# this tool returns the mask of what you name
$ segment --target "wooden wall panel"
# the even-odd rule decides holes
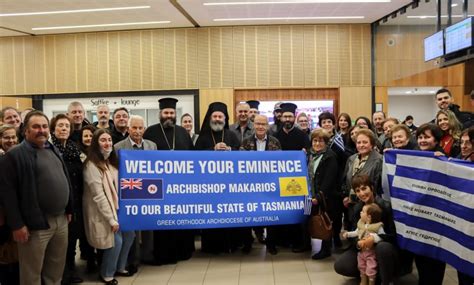
[[[342,111],[350,114],[353,120],[359,116],[366,116],[370,118],[372,112],[371,108],[372,106],[371,87],[340,87],[340,108]]]
[[[309,88],[370,85],[370,25],[299,25],[224,27],[106,32],[54,35],[30,37],[0,38],[0,59],[2,63],[0,79],[0,94],[10,95],[23,94],[66,93],[112,91],[192,89],[199,88]]]
[[[24,110],[24,109],[32,107],[32,99],[28,98],[9,97],[5,96],[6,97],[0,97],[0,110],[4,107],[11,106],[19,110],[20,111]]]
[[[200,124],[201,126],[209,106],[213,102],[222,102],[226,104],[228,109],[229,117],[229,123],[233,123],[234,113],[234,90],[230,88],[218,88],[214,89],[200,89],[200,98],[199,102],[200,110]]]

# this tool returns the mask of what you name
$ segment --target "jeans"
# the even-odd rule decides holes
[[[135,232],[133,231],[121,232],[123,231],[119,231],[114,234],[114,247],[107,249],[103,251],[103,255],[101,267],[101,277],[106,278],[114,277],[116,271],[124,271],[127,264],[127,260],[129,252],[134,240],[135,236]]]

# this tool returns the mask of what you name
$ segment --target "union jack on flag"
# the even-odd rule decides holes
[[[120,189],[122,190],[126,189],[131,190],[135,189],[140,190],[142,190],[142,179],[137,179],[129,178],[131,179],[122,178],[120,183],[121,187]]]

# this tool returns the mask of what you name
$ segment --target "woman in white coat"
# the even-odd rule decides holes
[[[113,150],[112,138],[110,132],[104,129],[95,130],[84,166],[84,185],[83,206],[86,236],[89,242],[93,247],[103,250],[103,255],[100,273],[100,278],[103,283],[114,285],[119,283],[113,276],[131,276],[132,274],[125,270],[128,254],[135,236],[133,231],[125,232],[121,232],[117,217],[118,203],[118,160],[116,154]]]

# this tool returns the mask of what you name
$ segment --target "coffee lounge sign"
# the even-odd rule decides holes
[[[106,105],[112,108],[113,109],[119,107],[128,107],[132,106],[135,107],[140,106],[141,99],[135,99],[115,98],[93,98],[95,99],[90,99],[91,106],[96,107],[100,105]]]

